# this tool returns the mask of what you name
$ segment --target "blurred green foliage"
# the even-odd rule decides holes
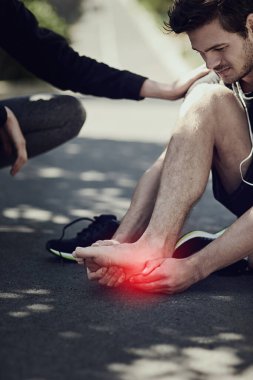
[[[66,38],[68,37],[68,26],[64,19],[58,15],[53,7],[48,0],[22,0],[26,6],[36,17],[38,21],[40,26],[50,29],[62,35]],[[7,54],[2,50],[0,48],[0,80],[15,80],[30,77],[32,77],[30,73],[29,73],[13,59]]]
[[[45,0],[23,0],[23,1],[26,6],[36,17],[38,21],[40,26],[50,29],[51,29],[60,34],[66,37],[67,35],[67,27],[66,23],[57,13],[49,1]]]

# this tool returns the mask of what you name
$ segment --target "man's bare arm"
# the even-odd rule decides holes
[[[219,269],[227,266],[239,260],[252,254],[253,250],[253,208],[251,208],[231,225],[225,232],[225,233],[203,249],[191,257],[189,259],[195,267],[199,274],[200,279],[205,278],[210,274]]]

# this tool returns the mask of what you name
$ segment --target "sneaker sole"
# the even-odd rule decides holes
[[[76,262],[75,258],[71,255],[73,254],[62,252],[60,252],[50,248],[50,249],[47,250],[54,255],[58,256],[59,257],[63,258],[67,260],[74,261]]]
[[[173,256],[173,257],[178,258],[185,258],[190,256],[200,250],[220,236],[225,232],[225,229],[215,234],[202,231],[192,231],[181,237],[177,243],[175,249]]]
[[[217,233],[209,233],[204,231],[200,231],[196,230],[197,231],[192,231],[188,233],[180,238],[176,245],[176,248],[180,247],[181,245],[190,240],[196,238],[201,238],[210,240],[214,240],[220,236],[225,232],[225,228],[224,230],[220,231]]]

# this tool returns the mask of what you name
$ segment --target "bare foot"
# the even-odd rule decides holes
[[[101,267],[110,267],[115,266],[123,268],[126,273],[128,278],[131,275],[140,273],[144,268],[146,261],[151,260],[158,258],[164,257],[164,254],[160,250],[152,248],[147,245],[141,244],[138,242],[134,243],[126,243],[114,245],[106,246],[93,246],[85,248],[77,247],[73,255],[78,261],[85,259],[93,259],[94,263]]]

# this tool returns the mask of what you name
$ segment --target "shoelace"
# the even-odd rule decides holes
[[[81,221],[87,221],[94,222],[94,219],[93,219],[86,217],[81,217],[83,218],[79,218],[67,224],[63,227],[61,237],[60,235],[59,241],[62,241],[65,235],[66,230],[71,226]],[[60,257],[63,258],[62,253],[63,252],[59,251]],[[81,234],[83,230],[82,231],[77,234]]]
[[[65,235],[66,230],[71,226],[81,221],[86,221],[95,222],[95,220],[96,216],[94,219],[86,217],[82,217],[82,218],[75,219],[75,220],[69,223],[63,227],[61,236],[60,236],[59,240],[62,241]],[[84,230],[84,228],[81,232],[77,233],[77,235],[82,234]],[[91,225],[88,226],[88,227],[89,228]]]
[[[96,216],[92,219],[93,218],[84,217],[76,219],[63,227],[61,237],[60,235],[59,241],[62,241],[65,235],[66,230],[71,226],[81,221],[89,221],[92,223],[91,224],[84,228],[84,229],[77,233],[77,236],[85,236],[90,235],[90,236],[100,229],[101,225],[102,227],[101,221],[103,217],[101,216],[96,217]],[[59,251],[60,257],[63,258],[62,256],[62,252],[60,251]],[[116,223],[116,218],[115,221]]]

